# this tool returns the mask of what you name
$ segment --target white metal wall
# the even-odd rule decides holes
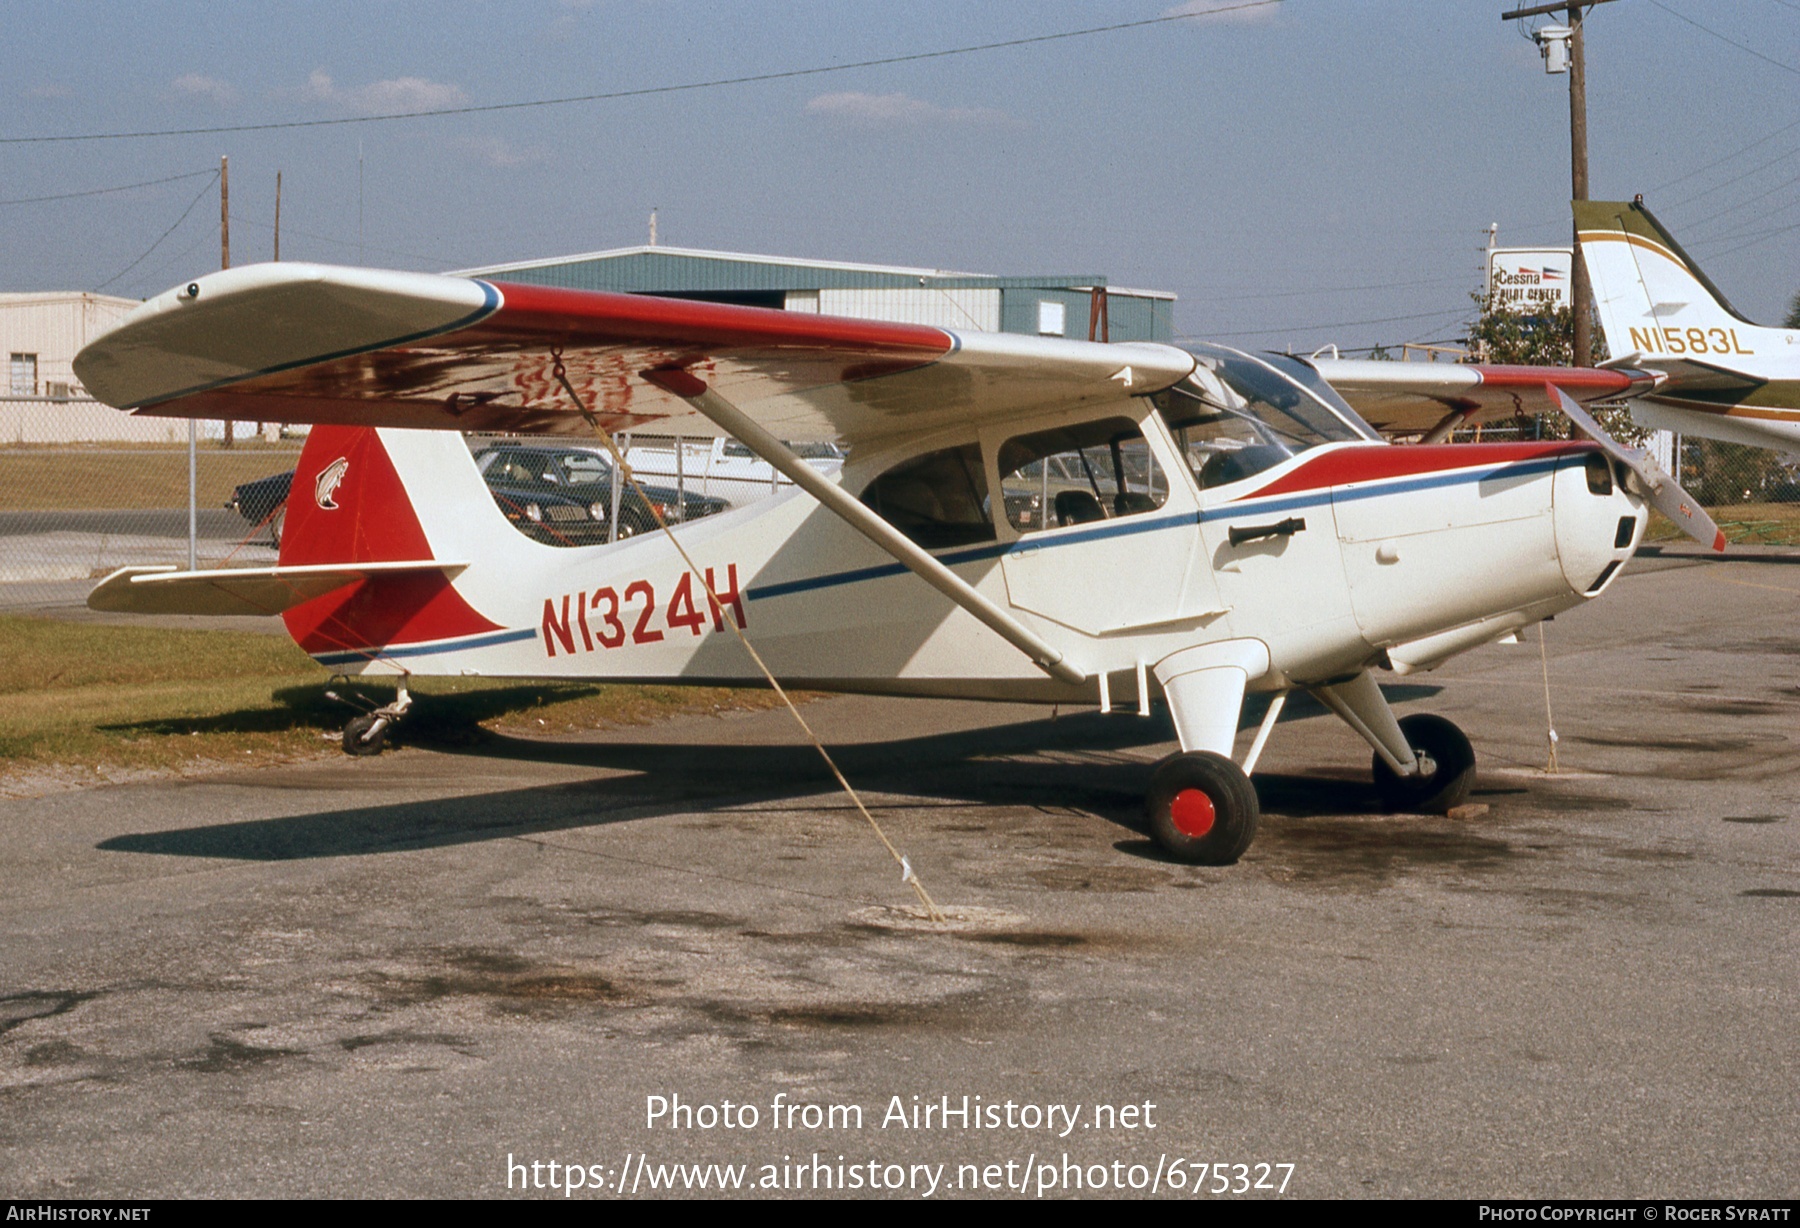
[[[47,394],[51,383],[68,385],[72,391],[77,390],[71,366],[75,354],[92,339],[140,304],[135,300],[82,292],[0,293],[0,362],[8,362],[13,353],[37,355],[36,394]],[[0,396],[11,392],[10,384],[0,383]],[[11,374],[7,368],[0,368],[0,382]],[[12,439],[8,432],[0,438]]]
[[[971,331],[996,332],[1000,329],[1001,295],[999,289],[937,289],[921,287],[898,289],[825,289],[817,292],[817,307],[796,303],[797,295],[789,295],[789,309],[815,310],[828,315],[920,324]]]
[[[187,445],[187,421],[165,418],[137,417],[84,397],[69,399],[0,397],[0,446],[18,444],[125,442]],[[213,436],[222,433],[218,423],[205,423]]]

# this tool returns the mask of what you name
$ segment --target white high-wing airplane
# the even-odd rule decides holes
[[[1800,454],[1800,330],[1758,326],[1736,311],[1639,198],[1632,202],[1574,202],[1575,219],[1612,365],[1642,369],[1656,379],[1653,387],[1631,400],[1631,415],[1642,426]]]
[[[1166,701],[1182,748],[1153,772],[1147,803],[1153,834],[1174,857],[1219,865],[1237,860],[1255,835],[1260,809],[1248,776],[1277,719],[1277,701],[1240,762],[1231,759],[1245,693],[1308,689],[1372,746],[1375,779],[1394,808],[1447,809],[1467,794],[1475,755],[1456,726],[1431,714],[1395,719],[1374,671],[1415,672],[1600,595],[1640,542],[1648,500],[1677,501],[1680,488],[1612,442],[1390,445],[1303,362],[1219,347],[1077,342],[425,275],[281,263],[216,272],[150,300],[78,355],[76,373],[99,398],[142,414],[314,423],[298,465],[277,567],[226,571],[121,570],[99,584],[89,603],[104,610],[281,614],[300,646],[336,672],[743,683],[758,676],[729,619],[781,679],[809,689],[1149,707]],[[562,548],[522,537],[497,510],[456,430],[589,436],[634,428],[668,436],[733,435],[799,487],[756,504],[611,544]],[[1376,395],[1389,425],[1514,412],[1627,392],[1643,382],[1630,372],[1418,366],[1411,400],[1390,370]],[[781,441],[833,441],[851,449],[840,475],[823,476]],[[384,719],[347,729],[346,749],[379,750]]]

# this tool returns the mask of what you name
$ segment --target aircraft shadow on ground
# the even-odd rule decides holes
[[[1745,563],[1776,566],[1800,565],[1800,547],[1789,553],[1778,554],[1746,553],[1735,550],[1729,545],[1724,553],[1702,553],[1689,549],[1665,551],[1655,546],[1641,547],[1636,553],[1640,558],[1704,565],[1729,563],[1734,564]],[[1745,542],[1737,545],[1760,545],[1763,543]]]
[[[628,774],[469,796],[371,806],[111,837],[96,846],[105,851],[257,861],[303,860],[439,848],[682,814],[784,802],[836,810],[845,807],[827,767],[809,745],[663,744],[535,741],[488,734],[478,743],[435,747],[452,754],[583,767]],[[1087,713],[893,741],[833,746],[833,758],[861,791],[937,798],[952,804],[1075,807],[1142,834],[1142,798],[1153,762],[1128,752],[1173,740],[1166,712],[1149,719]],[[1367,785],[1325,778],[1258,776],[1265,808],[1299,816],[1370,809],[1373,794]],[[1281,716],[1282,724],[1327,715],[1311,698],[1296,695]],[[1406,685],[1386,688],[1391,698],[1402,701],[1435,695],[1440,687]],[[1261,721],[1267,701],[1246,704],[1245,724]]]

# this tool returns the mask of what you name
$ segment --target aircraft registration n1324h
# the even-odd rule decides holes
[[[1455,725],[1431,714],[1395,719],[1373,671],[1410,674],[1601,595],[1642,539],[1648,500],[1677,510],[1683,495],[1665,474],[1610,441],[1444,445],[1450,427],[1485,417],[1628,394],[1649,380],[1631,371],[1354,363],[1337,374],[1388,431],[1414,429],[1427,443],[1390,444],[1307,362],[1228,349],[1027,337],[420,274],[280,263],[215,272],[148,301],[77,356],[76,373],[97,397],[140,414],[313,424],[297,469],[276,567],[223,570],[123,569],[93,590],[91,606],[121,611],[281,614],[296,641],[322,664],[343,673],[745,683],[758,677],[739,630],[782,681],[814,690],[1121,706],[1145,713],[1166,702],[1182,749],[1154,768],[1146,802],[1155,837],[1174,858],[1233,863],[1256,834],[1260,809],[1249,776],[1291,689],[1306,688],[1372,747],[1374,777],[1393,808],[1442,811],[1464,798],[1474,775],[1474,751]],[[734,436],[795,484],[757,503],[620,541],[569,547],[522,537],[496,508],[458,431],[503,431],[559,437]],[[1241,760],[1231,758],[1247,692],[1273,693],[1267,716]],[[795,453],[795,444],[828,441],[849,449],[840,473],[825,476]],[[379,749],[381,727],[364,718],[346,732],[348,750]],[[1710,545],[1718,535],[1702,513],[1684,523]]]

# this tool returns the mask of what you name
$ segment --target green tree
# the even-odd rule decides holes
[[[1534,312],[1515,310],[1503,306],[1496,295],[1471,294],[1481,311],[1468,333],[1467,342],[1473,361],[1496,364],[1567,366],[1573,363],[1574,312],[1569,306]]]
[[[1800,329],[1800,293],[1797,293],[1790,306],[1786,316],[1783,321],[1782,327]]]
[[[1572,366],[1574,353],[1574,308],[1565,306],[1527,312],[1504,307],[1496,295],[1473,293],[1470,298],[1480,307],[1480,314],[1469,329],[1466,340],[1472,362],[1509,365]],[[1570,438],[1570,422],[1560,414],[1538,415],[1518,415],[1512,420],[1522,436],[1536,438]],[[1630,445],[1641,445],[1648,434],[1632,422],[1626,410],[1596,410],[1596,417],[1611,435]],[[1595,363],[1604,362],[1608,353],[1600,328],[1592,330]]]

